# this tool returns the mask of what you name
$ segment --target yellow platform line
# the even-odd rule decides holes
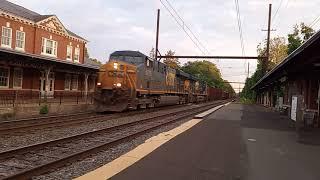
[[[109,163],[97,169],[75,179],[76,180],[105,180],[110,178],[137,162],[141,159],[146,156],[165,143],[199,123],[203,119],[193,119],[184,123],[178,127],[166,132],[161,133],[155,136],[148,139],[142,144],[138,146],[134,149],[116,159]]]

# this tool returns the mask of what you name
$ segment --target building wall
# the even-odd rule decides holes
[[[36,42],[39,42],[35,44],[35,54],[41,54],[41,47],[42,37],[56,41],[57,41],[58,45],[57,52],[57,58],[62,60],[66,60],[67,52],[67,46],[70,45],[73,47],[72,53],[72,57],[74,58],[75,50],[76,46],[80,48],[80,63],[84,64],[84,59],[83,55],[85,44],[74,40],[69,39],[60,35],[48,32],[42,29],[37,29]]]
[[[57,50],[57,59],[64,60],[66,60],[67,49],[67,45],[71,45],[73,48],[72,57],[74,57],[75,51],[75,47],[79,47],[80,51],[80,63],[84,63],[84,53],[85,43],[66,37],[67,36],[57,34],[38,27],[18,22],[8,18],[0,17],[0,35],[2,35],[2,26],[12,28],[12,49],[15,50],[16,40],[16,32],[17,30],[25,32],[25,52],[34,54],[41,55],[42,37],[56,41],[57,41],[58,45]]]

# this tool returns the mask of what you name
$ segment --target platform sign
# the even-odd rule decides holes
[[[291,111],[291,119],[295,121],[297,120],[297,109],[298,97],[297,96],[293,96],[292,98]]]

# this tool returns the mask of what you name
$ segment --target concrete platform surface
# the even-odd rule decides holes
[[[302,144],[297,141],[297,135],[291,121],[287,118],[260,106],[252,105],[244,105],[233,103],[210,115],[188,130],[167,142],[131,166],[112,177],[112,180],[205,180],[240,180],[244,179],[253,180],[319,180],[320,178],[320,146]]]

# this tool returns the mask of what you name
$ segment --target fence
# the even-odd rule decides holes
[[[89,92],[86,97],[85,92],[79,91],[55,91],[53,95],[44,96],[38,91],[37,91],[16,90],[12,91],[0,90],[0,107],[6,107],[27,106],[31,106],[45,104],[93,104],[94,93],[93,92]]]

